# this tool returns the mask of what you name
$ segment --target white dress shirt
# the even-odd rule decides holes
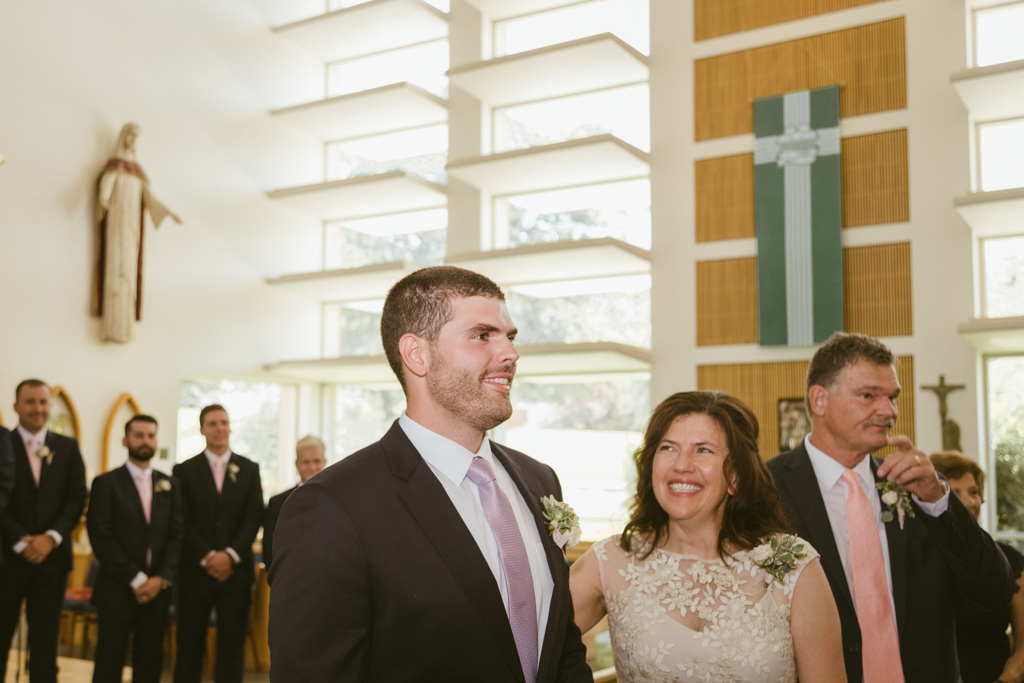
[[[211,473],[215,472],[217,461],[221,464],[224,473],[225,481],[230,475],[228,470],[231,453],[230,449],[222,455],[217,455],[208,449],[204,449],[204,454],[211,469]],[[230,557],[234,565],[240,563],[240,557],[236,551],[230,547],[226,547],[224,550]],[[200,561],[200,565],[205,568],[207,561],[216,551],[212,550]]]
[[[466,476],[475,456],[486,460],[493,470],[498,486],[508,499],[521,533],[528,556],[533,582],[537,614],[538,654],[542,649],[554,584],[547,562],[545,550],[533,515],[520,492],[498,459],[492,455],[489,439],[485,436],[478,452],[474,454],[462,446],[418,424],[403,411],[399,419],[399,424],[414,446],[440,482],[469,530],[494,575],[507,613],[509,609],[508,593],[497,543],[482,506],[477,485]]]
[[[849,486],[841,479],[846,467],[813,445],[809,434],[804,441],[822,496],[851,595],[855,599],[850,556],[850,549],[846,518],[846,503]],[[852,470],[858,475],[862,489],[871,505],[880,539],[890,602],[895,624],[896,618],[886,526],[881,520],[882,508],[871,466],[870,457],[865,456]],[[936,518],[948,508],[949,494],[948,490],[939,501],[931,504],[921,501],[916,495],[912,496],[915,503],[927,514]]]
[[[150,499],[152,502],[152,473],[149,467],[144,469],[136,465],[129,459],[125,464],[137,489],[139,488],[140,475],[145,474],[147,475],[144,480],[150,491]],[[138,571],[130,583],[130,587],[134,590],[136,589],[148,580],[149,576],[142,571]],[[140,493],[140,503],[141,501],[141,491]]]
[[[38,433],[33,434],[25,429],[19,423],[16,430],[21,437],[26,448],[27,453],[29,439],[36,438],[37,448],[44,445],[48,430],[45,426]],[[62,535],[55,530],[51,529],[44,532],[53,539],[55,543],[54,548],[59,547],[62,542]],[[21,554],[28,545],[28,542],[19,539],[17,543],[13,546],[13,551],[17,554]]]

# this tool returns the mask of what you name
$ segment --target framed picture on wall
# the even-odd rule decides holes
[[[778,400],[778,427],[780,452],[789,451],[797,446],[811,430],[811,423],[804,399],[805,398],[784,398]]]

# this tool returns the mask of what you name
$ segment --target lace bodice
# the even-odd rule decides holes
[[[764,547],[733,554],[726,562],[676,554],[658,548],[644,560],[639,560],[640,552],[626,554],[619,545],[617,535],[595,544],[593,550],[599,563],[618,680],[624,683],[668,682],[719,683],[792,683],[796,681],[794,651],[790,628],[790,600],[803,568],[819,555],[802,539],[806,554],[780,583],[752,561],[751,554],[768,553]]]

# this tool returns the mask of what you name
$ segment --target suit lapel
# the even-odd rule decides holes
[[[848,609],[854,611],[854,605],[829,519],[814,470],[802,442],[792,453],[786,464],[787,470],[779,483],[788,493],[794,504],[793,508],[799,517],[800,528],[795,531],[813,545],[820,554],[822,565],[838,598],[844,600]]]
[[[551,664],[554,644],[560,635],[559,628],[565,624],[564,602],[561,598],[568,590],[568,578],[565,569],[566,560],[562,550],[554,543],[547,528],[547,521],[543,516],[540,500],[543,494],[538,491],[535,480],[518,467],[513,458],[499,445],[491,442],[492,452],[502,465],[520,492],[534,518],[545,551],[549,569],[554,585],[542,649],[538,666],[537,680],[545,680],[543,673]]]
[[[885,524],[890,565],[890,570],[898,633],[904,633],[904,628],[906,609],[907,581],[907,531],[901,528],[898,519],[898,515],[894,515],[894,519]],[[878,458],[871,456],[871,470],[877,482],[877,471],[882,461]],[[884,512],[886,506],[880,501]]]
[[[200,462],[201,468],[200,477],[203,487],[214,503],[214,511],[219,509],[220,494],[218,493],[212,467],[204,450],[200,455],[201,460]],[[225,472],[225,482],[228,476]]]
[[[139,492],[131,473],[128,469],[127,464],[119,468],[118,477],[119,483],[126,498],[130,501],[129,504],[136,513],[137,517],[143,528],[147,527],[144,510]]]
[[[43,442],[50,451],[50,455],[41,460],[39,488],[40,494],[44,490],[52,476],[52,469],[59,460],[59,455],[56,448],[56,439],[53,433],[47,430],[46,436]]]
[[[493,574],[470,532],[439,481],[396,422],[381,441],[393,475],[407,482],[398,488],[397,493],[478,612],[510,668],[524,680],[515,642],[501,596]]]
[[[15,455],[16,465],[16,482],[20,478],[23,484],[30,493],[33,502],[37,499],[38,493],[31,471],[31,467],[29,463],[25,446],[20,433],[16,429],[11,431],[10,436],[10,440]]]

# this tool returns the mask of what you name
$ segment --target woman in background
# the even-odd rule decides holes
[[[608,613],[617,679],[623,683],[674,681],[715,681],[777,683],[845,682],[839,614],[816,551],[806,541],[786,534],[786,524],[771,475],[759,456],[757,419],[740,400],[720,392],[683,392],[669,397],[656,408],[647,427],[643,445],[634,457],[639,479],[630,519],[622,535],[598,542],[571,567],[570,582],[577,626],[585,633]]]
[[[956,619],[956,639],[962,679],[964,683],[990,683],[997,681],[1008,683],[1022,683],[1024,679],[1024,592],[1019,589],[1024,586],[1024,556],[1009,545],[997,543],[1009,562],[1019,588],[1003,612],[988,612],[958,613]],[[985,476],[976,462],[955,451],[947,451],[930,455],[936,470],[946,476],[952,489],[976,518],[980,518]],[[1006,633],[1008,625],[1012,627],[1015,648],[1012,654]]]

